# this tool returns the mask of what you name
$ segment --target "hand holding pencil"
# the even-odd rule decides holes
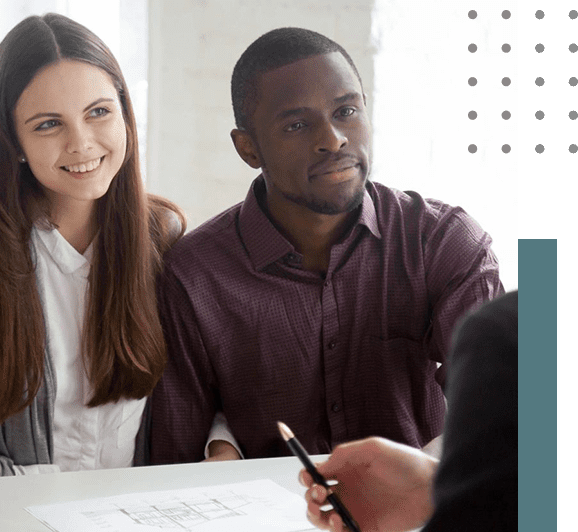
[[[318,472],[310,460],[307,453],[300,443],[295,437],[291,430],[283,422],[278,422],[279,431],[292,452],[298,457],[314,481],[324,487],[326,491],[325,495],[327,503],[331,504],[349,530],[353,532],[361,532],[347,509],[342,503],[337,495],[329,487],[326,482],[324,477]]]
[[[362,532],[378,532],[410,530],[423,526],[433,512],[432,485],[438,461],[417,449],[381,438],[370,438],[337,446],[327,461],[317,466],[316,470],[327,479],[336,479],[338,484],[331,487],[354,518]],[[348,532],[348,528],[344,527],[342,518],[334,510],[326,511],[320,509],[328,504],[326,489],[314,480],[306,470],[300,472],[300,482],[309,488],[305,495],[308,505],[308,518],[316,527],[337,532]]]

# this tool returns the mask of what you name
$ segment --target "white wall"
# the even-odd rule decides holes
[[[518,103],[521,83],[518,74],[518,26],[520,15],[514,2],[502,5],[491,3],[464,4],[463,0],[443,0],[445,2],[376,0],[373,32],[376,46],[374,105],[374,164],[373,179],[402,190],[414,190],[426,197],[432,197],[463,208],[493,237],[493,248],[499,260],[501,279],[507,291],[517,287],[518,199],[517,164],[533,146],[526,146],[518,139],[517,128],[525,111]],[[507,87],[501,85],[501,78],[509,76],[513,82]],[[478,113],[477,119],[471,121],[467,115],[472,109]],[[477,77],[478,83],[475,87],[468,84],[469,77]],[[508,7],[511,12],[510,18],[502,18],[502,11]],[[470,19],[467,12],[477,8],[477,18]],[[511,114],[510,120],[504,120],[501,115],[507,109]],[[468,151],[469,144],[477,145],[477,152],[473,154]],[[474,54],[467,50],[472,42],[478,47]],[[511,46],[510,52],[504,53],[501,47],[506,43]],[[509,153],[502,153],[504,143],[512,147]]]
[[[481,116],[474,126],[467,118],[471,97],[466,80],[470,69],[467,44],[487,32],[488,23],[472,24],[459,0],[452,0],[442,4],[421,0],[338,0],[330,1],[195,0],[150,0],[149,128],[147,187],[179,203],[187,212],[191,229],[237,202],[242,201],[256,172],[245,165],[235,152],[229,134],[234,125],[230,99],[230,78],[236,60],[252,41],[270,29],[291,25],[305,27],[321,32],[344,46],[358,66],[368,97],[374,125],[374,179],[397,189],[411,189],[465,209],[494,237],[494,249],[499,258],[506,290],[517,287],[517,260],[515,152],[508,157],[487,143],[490,119],[483,115],[489,104],[476,107]],[[463,146],[466,138],[481,145],[479,153],[472,157]],[[504,105],[513,104],[513,89]],[[505,61],[497,53],[493,57]]]

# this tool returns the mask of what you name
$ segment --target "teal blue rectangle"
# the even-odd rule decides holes
[[[518,457],[519,501],[519,530],[526,532],[540,532],[556,530],[557,526],[557,239],[519,239],[519,356],[518,360],[519,380],[518,396],[519,400],[519,453]]]

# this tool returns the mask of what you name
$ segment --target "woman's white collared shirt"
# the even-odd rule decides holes
[[[132,465],[136,439],[146,399],[134,400],[121,399],[117,402],[91,408],[85,407],[92,395],[92,390],[84,369],[81,353],[81,340],[85,315],[88,279],[92,257],[92,243],[82,256],[57,230],[47,230],[33,228],[32,241],[36,252],[38,285],[43,306],[48,348],[54,364],[57,386],[54,415],[54,454],[53,461],[60,471],[128,467]]]

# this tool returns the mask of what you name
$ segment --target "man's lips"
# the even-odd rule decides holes
[[[336,161],[329,161],[315,165],[310,170],[309,174],[310,178],[324,175],[340,173],[355,167],[359,167],[360,165],[358,161],[351,158],[347,158]]]
[[[312,175],[317,176],[340,173],[352,168],[356,167],[358,165],[348,165],[346,166],[341,166],[333,168],[331,168],[323,172],[319,172],[315,174]]]

